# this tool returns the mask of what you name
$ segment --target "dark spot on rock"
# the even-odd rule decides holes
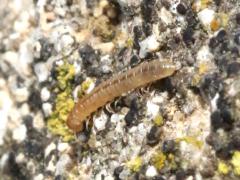
[[[182,170],[184,169],[179,169],[178,171],[177,169],[176,176],[176,180],[186,180],[188,176],[194,176],[195,174],[195,173],[194,169],[190,169]]]
[[[231,52],[233,55],[233,57],[237,58],[239,55],[240,57],[240,55],[239,51],[237,47],[233,47],[231,50]]]
[[[162,132],[162,128],[157,126],[153,126],[150,131],[147,135],[147,144],[151,146],[153,146],[157,144],[158,144],[158,143],[160,140]]]
[[[120,23],[122,11],[121,12],[121,8],[118,2],[113,0],[109,0],[109,2],[107,6],[103,9],[103,14],[105,14],[110,20],[111,24],[116,25]]]
[[[72,6],[73,2],[73,0],[66,0],[66,5],[68,6]]]
[[[142,40],[143,36],[143,32],[141,27],[139,26],[134,26],[133,30],[134,36],[134,41],[133,48],[140,50],[138,49],[140,49],[139,42],[140,41]]]
[[[238,45],[240,45],[240,33],[237,33],[234,38],[234,42]]]
[[[121,48],[117,56],[119,62],[120,60],[121,62],[125,61],[125,57],[128,50],[125,46],[124,48]]]
[[[196,17],[195,14],[197,14],[193,12],[191,8],[189,8],[185,16],[186,20],[187,24],[188,22],[188,27],[194,29],[197,25],[199,22]]]
[[[218,146],[219,147],[215,149],[216,153],[216,156],[221,159],[225,160],[229,160],[231,158],[232,154],[233,148],[227,144],[227,145],[220,144],[222,145]]]
[[[184,4],[180,3],[179,3],[176,8],[178,13],[182,15],[185,15],[187,11],[187,9]]]
[[[230,63],[227,68],[227,72],[228,76],[235,75],[239,74],[240,70],[240,63],[236,62],[232,62],[234,63]]]
[[[30,115],[26,115],[23,117],[23,121],[28,130],[33,128],[33,117]]]
[[[183,31],[182,36],[184,43],[188,46],[192,44],[194,44],[195,40],[193,37],[194,33],[193,29],[189,27],[187,28]]]
[[[166,180],[163,176],[159,175],[158,175],[154,177],[153,176],[153,180]]]
[[[41,110],[42,104],[41,98],[40,96],[40,92],[38,90],[34,89],[32,89],[30,94],[28,98],[28,103],[30,107],[31,110],[34,111]]]
[[[74,77],[74,84],[77,85],[81,84],[86,78],[82,75],[80,74],[76,74]]]
[[[138,102],[136,98],[133,98],[131,101],[130,105],[130,109],[126,115],[125,118],[124,117],[127,126],[131,126],[136,124],[137,122],[138,117],[139,113],[138,114],[139,109]]]
[[[236,14],[236,22],[239,26],[240,24],[240,13]]]
[[[143,31],[146,37],[151,35],[152,33],[152,25],[149,23],[147,23],[143,22],[142,27],[143,27]]]
[[[44,147],[42,142],[35,139],[33,139],[29,140],[31,139],[24,141],[24,146],[26,154],[28,157],[33,158],[38,160],[42,160],[44,157]]]
[[[123,5],[122,8],[123,17],[127,19],[125,20],[133,20],[131,19],[135,16],[133,15],[136,15],[135,8],[133,6]]]
[[[214,165],[215,164],[208,164],[208,168],[204,167],[200,172],[202,176],[204,179],[208,179],[212,178],[215,174],[216,169]]]
[[[221,6],[220,5],[222,1],[223,0],[214,0],[214,2],[217,6]]]
[[[130,60],[131,67],[132,66],[133,66],[139,63],[140,60],[139,59],[137,55],[133,55]]]
[[[212,127],[214,131],[220,128],[224,129],[225,130],[230,130],[232,128],[233,120],[232,120],[230,112],[227,110],[224,109],[220,111],[218,110],[214,111],[211,115],[211,127]]]
[[[143,0],[141,4],[141,10],[143,17],[145,21],[145,22],[150,23],[154,22],[155,19],[156,21],[156,17],[155,2],[157,1],[153,0]]]
[[[23,172],[21,166],[18,164],[17,163],[15,157],[15,153],[17,152],[10,152],[5,166],[4,169],[4,173],[10,176],[11,177],[13,177],[10,179],[23,180],[32,179],[28,176],[30,175],[26,172]]]
[[[92,9],[93,9],[97,2],[98,1],[92,0],[87,0],[86,2],[87,8]]]
[[[121,180],[119,176],[122,171],[123,171],[123,166],[118,166],[120,167],[116,167],[114,170],[114,174],[113,174],[115,178],[115,180]]]
[[[217,41],[219,42],[223,42],[226,38],[227,33],[226,32],[225,30],[220,30],[217,35],[216,38]]]
[[[173,140],[165,140],[163,143],[162,148],[162,152],[165,153],[174,153],[175,151],[175,141]]]
[[[218,74],[216,73],[212,74],[210,74],[206,75],[200,85],[200,90],[203,94],[203,96],[208,98],[208,100],[212,100],[216,94],[217,93],[221,91],[222,89],[222,83],[220,78]]]
[[[58,67],[56,63],[57,62],[53,62],[50,74],[51,74],[51,77],[55,80],[57,80],[58,72],[57,71],[57,67]]]
[[[44,37],[43,39],[40,39],[39,42],[41,45],[40,56],[39,58],[35,58],[35,61],[38,62],[43,61],[47,61],[47,59],[51,56],[53,52],[54,46],[53,44],[48,42],[48,39],[47,41]]]
[[[58,175],[53,179],[56,180],[65,180],[65,179],[62,175]]]
[[[127,127],[128,126],[134,125],[136,120],[137,120],[137,113],[135,111],[129,110],[124,119],[126,123]]]
[[[83,61],[83,65],[87,67],[88,66],[90,66],[97,62],[98,62],[99,58],[98,60],[98,55],[96,54],[94,49],[89,45],[86,45],[80,49],[79,50],[80,57],[81,57]]]
[[[170,2],[167,0],[160,0],[160,2],[159,0],[157,4],[159,7],[159,9],[163,7],[162,6],[166,8],[168,10],[171,6]]]
[[[231,142],[230,143],[233,148],[237,150],[240,150],[240,127],[235,127],[235,129],[233,131],[231,137],[232,135]]]
[[[219,44],[219,43],[215,37],[214,37],[210,39],[209,42],[209,46],[211,49],[215,49]]]

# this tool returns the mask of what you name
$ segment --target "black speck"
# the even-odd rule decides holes
[[[163,143],[162,148],[162,152],[165,153],[174,153],[175,151],[175,141],[173,140],[165,140]]]
[[[28,130],[33,128],[33,117],[30,115],[26,115],[23,117],[23,121]]]
[[[73,2],[73,0],[66,0],[66,5],[68,6],[72,6]]]
[[[27,177],[30,176],[21,171],[23,170],[19,164],[18,165],[15,159],[15,152],[10,152],[9,155],[7,162],[4,168],[4,172],[10,176],[13,178],[11,179],[22,180],[26,180],[30,178],[31,177]]]
[[[134,26],[133,30],[134,36],[134,40],[133,47],[134,49],[138,49],[139,51],[140,48],[139,41],[141,41],[143,37],[143,32],[141,27],[139,26]]]
[[[222,1],[223,0],[214,0],[214,1],[217,6],[221,6],[220,5]]]
[[[227,68],[227,72],[228,76],[235,75],[239,73],[240,71],[240,63],[236,62],[232,62],[234,63],[230,63]]]
[[[224,129],[225,130],[230,130],[232,127],[233,121],[231,115],[229,111],[225,109],[220,110],[222,111],[217,110],[212,113],[211,116],[211,127],[212,127],[214,131],[220,128]]]
[[[184,5],[181,3],[180,2],[177,6],[177,12],[182,15],[185,15],[187,11],[187,10],[185,6],[186,5]]]
[[[239,26],[240,24],[240,13],[236,14],[236,22]]]
[[[225,160],[229,160],[231,158],[232,154],[232,152],[233,148],[231,146],[227,145],[225,145],[221,144],[218,148],[219,149],[215,149],[216,153],[216,156],[221,159]]]
[[[47,59],[51,56],[53,52],[54,46],[53,44],[48,42],[47,40],[43,38],[44,39],[40,39],[39,41],[41,45],[40,56],[40,58],[34,60],[38,62],[41,61],[47,61]]]
[[[139,61],[139,59],[137,55],[133,55],[130,60],[130,64],[132,65],[136,65]]]
[[[56,180],[65,180],[65,179],[62,175],[58,175],[53,179]]]
[[[143,31],[146,37],[151,35],[152,33],[152,25],[149,23],[147,23],[143,22],[142,27],[143,27]]]
[[[216,73],[212,74],[210,74],[205,76],[203,80],[203,82],[201,82],[200,89],[203,94],[203,96],[208,98],[210,100],[217,94],[215,93],[219,93],[222,89],[222,83],[220,78],[218,74]]]
[[[234,42],[238,45],[240,45],[240,33],[237,33],[234,38]]]
[[[210,39],[209,42],[209,46],[211,49],[215,49],[219,44],[219,43],[215,37],[214,37]]]
[[[24,144],[26,155],[32,158],[34,158],[38,160],[42,160],[44,157],[44,147],[41,141],[38,141],[34,139],[30,139],[32,140],[26,140]]]
[[[85,45],[83,48],[79,49],[79,53],[83,61],[84,66],[90,66],[97,62],[98,60],[98,55],[96,54],[94,49],[89,45]]]
[[[164,176],[158,175],[154,177],[153,180],[167,180],[163,177]]]
[[[193,37],[194,33],[193,29],[189,27],[185,29],[182,35],[183,40],[185,44],[189,46],[189,45],[194,44],[195,41]]]
[[[123,166],[118,166],[120,167],[116,167],[114,170],[114,174],[115,180],[121,180],[119,176],[123,169]]]
[[[139,108],[138,106],[138,102],[136,98],[133,98],[131,101],[130,105],[130,109],[126,115],[124,119],[125,119],[126,125],[129,126],[135,125],[138,118],[138,112]]]
[[[217,35],[216,38],[217,41],[219,42],[223,42],[226,37],[227,34],[225,30],[220,30]]]
[[[153,0],[143,0],[141,4],[141,10],[143,17],[145,21],[145,22],[150,23],[152,23],[155,19],[156,18],[155,3],[157,1]]]
[[[155,126],[153,126],[150,131],[147,135],[147,144],[151,146],[153,146],[157,144],[158,144],[158,141],[159,143],[161,137],[162,131],[161,127]]]
[[[29,96],[28,99],[28,103],[31,109],[31,110],[36,111],[41,109],[42,103],[40,95],[40,92],[38,90],[34,89],[32,89],[32,91]]]

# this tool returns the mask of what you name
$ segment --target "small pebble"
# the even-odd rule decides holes
[[[177,6],[177,8],[176,8],[178,13],[182,15],[185,15],[187,11],[186,7],[182,4],[180,2]]]
[[[150,178],[151,178],[157,175],[157,171],[155,167],[153,166],[148,166],[147,170],[146,171],[146,176]]]
[[[13,130],[13,139],[17,141],[18,142],[22,142],[27,136],[27,130],[25,125],[20,125],[19,127]]]
[[[97,130],[100,131],[104,130],[107,122],[107,116],[104,114],[103,113],[100,117],[94,118],[94,125]]]
[[[140,58],[144,58],[146,56],[148,52],[152,52],[158,49],[160,44],[159,43],[157,40],[156,36],[154,35],[152,35],[148,37],[147,38],[140,42],[140,51],[139,56]]]

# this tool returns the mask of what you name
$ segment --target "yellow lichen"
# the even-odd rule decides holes
[[[232,166],[233,164],[233,170],[234,174],[240,176],[240,151],[235,151],[233,155],[231,161]]]
[[[126,164],[129,169],[134,172],[138,172],[139,171],[141,167],[143,162],[141,157],[138,156],[136,157],[133,159],[132,159],[128,162],[126,163],[128,164]]]
[[[201,149],[202,145],[203,147],[203,142],[198,140],[194,137],[188,136],[180,138],[178,138],[176,140],[176,142],[180,143],[178,142],[183,141],[189,144],[191,144],[200,149]]]
[[[90,87],[92,83],[93,84],[94,83],[93,79],[88,78],[81,84],[81,88],[78,92],[78,97],[80,98],[84,96]]]
[[[209,65],[206,63],[200,63],[198,69],[199,74],[201,75],[206,73],[209,69]]]
[[[66,62],[64,62],[64,64],[58,67],[57,70],[57,86],[55,90],[57,93],[57,95],[55,103],[55,107],[53,112],[49,118],[47,122],[47,126],[50,131],[54,134],[59,135],[63,138],[64,141],[69,141],[73,139],[74,137],[73,133],[69,130],[66,124],[67,117],[70,111],[73,107],[74,106],[74,102],[71,95],[72,91],[71,81],[74,77],[75,72],[74,69],[73,65],[70,64]]]
[[[153,120],[154,124],[157,126],[162,126],[164,121],[162,116],[161,115],[157,115]]]
[[[156,152],[151,158],[151,162],[156,169],[161,170],[164,166],[165,165],[166,155],[160,151]]]
[[[195,73],[191,80],[191,82],[192,86],[196,86],[200,83],[201,79],[201,78],[200,74],[196,73],[196,75]]]
[[[219,161],[218,166],[218,171],[219,173],[224,175],[228,174],[230,169],[228,165],[222,161]]]
[[[133,47],[133,43],[134,43],[132,38],[128,38],[126,42],[126,46],[129,47]]]
[[[172,169],[176,169],[177,167],[176,161],[175,160],[175,156],[174,155],[170,153],[170,154],[167,155],[167,159],[169,164],[169,167]]]

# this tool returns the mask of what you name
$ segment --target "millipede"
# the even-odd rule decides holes
[[[152,82],[172,75],[176,71],[176,67],[173,63],[168,60],[162,60],[164,61],[157,60],[153,60],[149,62],[144,62],[135,67],[128,70],[115,75],[111,78],[101,83],[88,94],[81,98],[80,98],[71,111],[67,119],[67,124],[70,129],[74,132],[78,132],[83,130],[83,125],[87,118],[94,112],[101,107],[115,98],[122,95],[122,94],[132,90],[146,85]]]

